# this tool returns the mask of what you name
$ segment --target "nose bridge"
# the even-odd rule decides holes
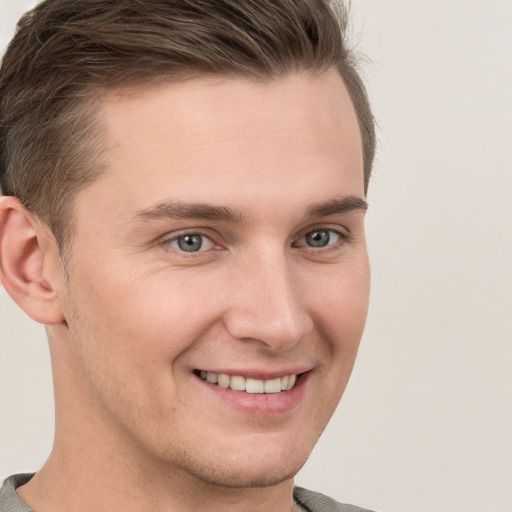
[[[235,285],[236,289],[232,296],[231,308],[227,316],[226,325],[231,335],[239,339],[257,339],[274,348],[283,350],[294,345],[311,329],[312,321],[304,304],[299,284],[293,278],[293,274],[290,264],[283,250],[268,250],[260,252],[253,257],[245,259],[239,268],[239,273],[236,277]]]

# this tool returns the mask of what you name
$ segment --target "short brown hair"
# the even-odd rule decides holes
[[[343,78],[355,108],[361,130],[366,192],[371,172],[375,149],[375,125],[365,88],[356,68],[354,56],[346,42],[347,13],[343,5],[327,0],[46,0],[21,18],[16,33],[3,58],[0,80],[0,185],[4,195],[13,195],[49,225],[61,247],[67,234],[74,195],[97,177],[102,170],[101,131],[95,115],[103,92],[112,88],[180,80],[203,75],[232,75],[267,80],[298,70],[319,72],[336,67]]]

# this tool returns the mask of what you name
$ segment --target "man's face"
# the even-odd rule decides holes
[[[303,464],[333,412],[349,378],[365,320],[369,287],[369,271],[364,233],[364,206],[362,150],[356,117],[341,79],[334,71],[322,75],[296,74],[264,83],[235,79],[200,79],[107,98],[102,113],[111,147],[107,172],[77,196],[75,208],[75,236],[68,264],[68,282],[63,281],[61,301],[70,339],[52,339],[60,353],[56,371],[74,369],[65,379],[57,377],[57,396],[68,394],[75,405],[60,413],[63,421],[79,409],[88,422],[73,428],[85,430],[101,446],[116,447],[116,462],[171,469],[204,481],[231,486],[271,485],[294,475]]]

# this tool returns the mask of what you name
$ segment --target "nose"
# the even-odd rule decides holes
[[[286,351],[294,346],[312,330],[313,322],[307,307],[304,303],[305,296],[299,282],[294,278],[290,265],[282,254],[278,256],[274,254],[264,254],[241,265],[227,290],[230,295],[230,307],[224,318],[225,327],[232,337],[242,340],[258,340],[274,351]]]

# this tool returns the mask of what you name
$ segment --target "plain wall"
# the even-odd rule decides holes
[[[341,500],[388,512],[512,512],[512,232],[512,2],[503,0],[356,0],[352,6],[353,32],[360,50],[370,58],[363,66],[379,127],[379,149],[369,198],[368,235],[373,271],[371,304],[366,331],[354,373],[342,403],[304,470],[297,476],[297,483],[331,495]],[[43,328],[28,320],[0,289],[0,479],[14,472],[38,469],[51,449],[53,417],[50,364]],[[0,0],[0,48],[8,42],[19,14],[35,2],[18,0]]]

